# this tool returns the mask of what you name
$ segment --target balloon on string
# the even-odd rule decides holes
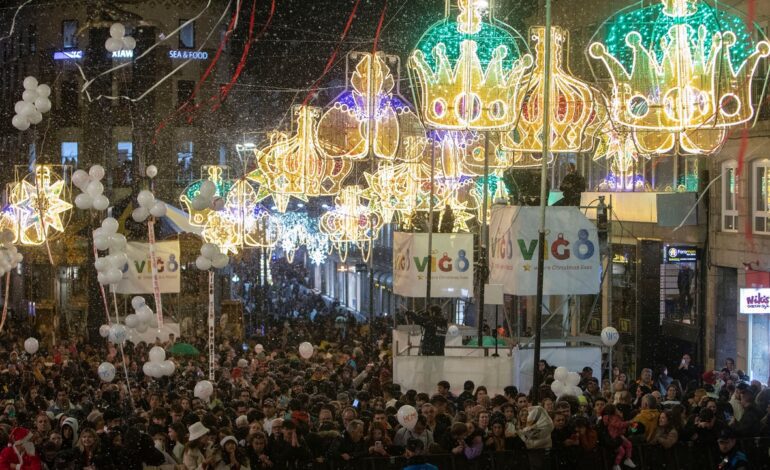
[[[148,332],[149,327],[148,323],[141,323],[137,326],[136,331],[139,333],[145,333],[147,330]]]
[[[130,314],[125,317],[124,322],[126,327],[133,329],[137,327],[140,323],[140,322],[136,314]]]
[[[411,431],[413,430],[417,422],[418,415],[416,410],[413,406],[409,405],[404,405],[397,411],[397,418],[400,425]]]
[[[211,243],[204,243],[201,248],[201,255],[209,259],[213,260],[216,255],[220,253],[219,248],[215,244]]]
[[[162,375],[162,369],[160,363],[156,363],[149,361],[143,364],[143,371],[145,375],[155,378],[160,378]]]
[[[37,91],[39,97],[48,98],[51,94],[51,88],[46,84],[39,84],[37,87],[36,91]]]
[[[572,387],[578,385],[580,381],[580,375],[576,372],[569,372],[566,382],[566,384]]]
[[[135,49],[136,45],[136,40],[132,37],[130,36],[126,36],[122,38],[123,48],[125,50],[131,50]]]
[[[205,198],[210,198],[214,196],[216,192],[216,185],[210,180],[205,180],[201,185],[199,189],[199,194]]]
[[[97,250],[107,250],[109,247],[110,240],[108,235],[99,235],[94,237],[94,246],[95,246]]]
[[[93,198],[92,203],[93,208],[97,210],[106,210],[109,206],[110,202],[108,198],[102,194],[101,194]],[[83,194],[77,195],[82,196]]]
[[[154,314],[154,313],[150,307],[144,304],[143,306],[136,310],[136,314],[139,319],[141,323],[146,324],[150,322]]]
[[[149,361],[158,363],[163,362],[166,358],[165,351],[162,347],[155,346],[149,350]]]
[[[213,258],[211,263],[213,267],[217,269],[221,269],[225,267],[229,264],[229,258],[226,254],[219,253]]]
[[[37,90],[39,83],[38,85],[38,80],[33,76],[27,76],[23,81],[23,86],[25,90]]]
[[[558,397],[560,397],[563,393],[564,395],[565,388],[565,384],[562,382],[558,380],[554,380],[551,384],[550,388],[553,393]]]
[[[173,375],[174,372],[176,367],[174,362],[170,360],[164,360],[164,361],[160,363],[161,371],[161,372],[163,376],[168,376]]]
[[[569,371],[566,367],[560,366],[561,367],[557,367],[554,373],[554,379],[559,381],[563,383],[566,383],[568,375],[569,375]]]
[[[194,388],[194,396],[196,397],[207,402],[213,393],[213,386],[211,382],[207,380],[204,380],[197,382]]]
[[[451,325],[447,330],[447,334],[452,337],[454,337],[458,336],[460,332],[458,326],[456,325]]]
[[[109,246],[111,253],[122,254],[126,262],[128,261],[127,257],[124,252],[127,244],[127,240],[124,234],[117,233],[113,233],[109,238]],[[122,267],[125,263],[121,264],[121,268]]]
[[[134,296],[131,301],[132,307],[135,311],[139,309],[146,304],[146,302],[144,298],[140,296]]]
[[[43,121],[42,120],[43,118],[42,113],[36,110],[33,114],[28,117],[30,124],[34,125],[38,124]]]
[[[110,25],[110,37],[115,38],[121,40],[125,35],[126,30],[123,24],[117,22]]]
[[[197,257],[195,262],[196,266],[199,270],[205,271],[210,269],[212,265],[212,263],[210,259],[202,255],[201,255]]]
[[[22,131],[24,131],[30,128],[30,123],[28,119],[24,116],[21,115],[17,115],[12,118],[12,124],[15,129]]]
[[[98,367],[98,374],[100,379],[105,382],[111,382],[114,380],[116,372],[114,365],[108,362],[102,362]]]
[[[110,235],[117,233],[118,227],[119,229],[119,224],[117,220],[113,217],[106,217],[102,222],[101,226],[104,230],[105,234]]]
[[[99,331],[99,335],[103,338],[107,338],[109,335],[111,330],[110,325],[104,324],[100,326]]]
[[[167,211],[167,205],[161,201],[156,201],[150,210],[150,214],[154,217],[159,218],[165,216]]]
[[[158,173],[158,168],[154,165],[149,165],[146,169],[146,173],[147,177],[151,178],[151,179],[156,177]]]
[[[37,96],[39,97],[34,101],[34,106],[38,112],[43,113],[50,111],[52,105],[50,100],[46,97]]]
[[[613,347],[619,341],[620,337],[618,332],[615,328],[611,326],[606,326],[601,332],[601,338],[604,345],[608,347]]]
[[[114,324],[110,327],[110,331],[108,337],[110,342],[114,344],[121,344],[125,342],[127,335],[127,331],[126,327],[120,324]]]
[[[122,39],[117,38],[113,37],[109,37],[105,42],[105,49],[110,52],[115,52],[121,50],[123,47],[123,43]]]
[[[75,171],[72,175],[71,179],[73,184],[77,187],[82,190],[86,187],[90,181],[90,175],[85,171],[81,169]]]
[[[104,271],[110,267],[111,265],[107,257],[100,257],[95,260],[94,265],[97,272],[101,272]]]
[[[31,355],[36,353],[39,349],[39,343],[37,339],[33,337],[30,337],[25,340],[24,344],[24,348],[27,353]]]
[[[105,174],[105,169],[101,165],[95,164],[97,165],[92,165],[89,169],[89,176],[95,181],[100,181],[104,178]]]
[[[25,90],[22,95],[22,98],[24,102],[30,103],[34,105],[34,102],[39,96],[35,88],[32,90]]]
[[[302,358],[307,359],[311,358],[313,356],[314,350],[313,346],[311,343],[307,342],[302,342],[299,346],[298,351],[299,349],[299,354]]]
[[[149,216],[151,212],[147,208],[143,207],[137,207],[132,212],[132,218],[135,222],[140,223],[144,222]]]
[[[141,190],[137,197],[137,200],[140,206],[148,209],[151,208],[155,201],[155,197],[154,197],[153,193],[148,190]]]

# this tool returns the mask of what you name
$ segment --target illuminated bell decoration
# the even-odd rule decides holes
[[[589,49],[590,56],[603,62],[612,79],[612,95],[611,118],[618,124],[630,128],[640,150],[644,153],[664,154],[672,151],[699,154],[709,154],[718,151],[726,137],[727,129],[750,121],[755,111],[751,98],[752,82],[759,60],[770,55],[770,44],[765,40],[754,43],[745,24],[739,17],[710,6],[703,0],[662,0],[661,4],[620,13],[609,22],[605,42],[593,42]]]
[[[419,158],[426,146],[423,127],[408,103],[397,94],[399,58],[378,53],[374,56],[370,53],[351,52],[347,61],[358,60],[349,79],[348,89],[334,99],[331,106],[320,118],[317,129],[317,142],[324,155],[329,157],[356,160],[369,157],[371,152],[375,157],[386,160],[412,161]],[[389,63],[395,66],[396,74],[392,72]]]
[[[358,184],[343,188],[335,201],[335,207],[321,216],[319,225],[321,232],[327,235],[330,241],[338,251],[340,257],[343,261],[347,258],[348,244],[353,244],[361,248],[363,260],[367,261],[371,253],[372,242],[377,238],[383,222],[382,216],[370,207],[361,202],[365,199],[363,189]]]
[[[585,151],[584,144],[593,142],[584,138],[585,131],[594,114],[594,99],[589,85],[571,75],[568,62],[569,44],[569,35],[567,31],[557,26],[551,28],[550,100],[548,112],[550,116],[550,127],[549,152],[560,153]],[[535,51],[535,63],[530,77],[523,79],[527,84],[526,89],[516,96],[516,109],[521,109],[521,115],[516,128],[509,132],[503,142],[503,147],[520,152],[542,152],[543,147],[544,125],[545,41],[545,26],[531,28],[530,32]]]
[[[528,54],[521,57],[514,35],[515,31],[510,32],[493,18],[494,5],[489,5],[490,22],[483,21],[481,10],[484,6],[480,0],[457,0],[459,13],[455,21],[448,17],[432,26],[422,37],[409,59],[410,77],[418,99],[418,110],[428,128],[451,130],[508,130],[513,127],[518,115],[514,100],[522,85],[525,73],[532,63],[532,57]],[[446,12],[451,12],[447,1]]]
[[[9,204],[13,212],[15,241],[23,245],[41,245],[56,234],[63,233],[69,218],[72,205],[67,201],[69,192],[66,183],[62,176],[64,168],[57,165],[35,165],[32,172],[14,183],[9,193]]]
[[[258,169],[246,176],[259,184],[258,202],[271,195],[278,212],[285,213],[291,196],[306,202],[309,197],[328,196],[337,194],[344,179],[352,168],[352,163],[344,159],[327,159],[322,156],[315,139],[315,124],[320,115],[320,108],[301,106],[297,106],[292,110],[296,120],[296,131],[293,137],[281,132],[274,132],[271,136],[269,146],[256,152]]]

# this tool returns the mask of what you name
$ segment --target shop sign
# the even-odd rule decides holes
[[[744,288],[740,290],[740,314],[770,314],[770,288]]]
[[[195,60],[204,60],[208,59],[208,52],[204,51],[199,51],[191,50],[193,51],[185,50],[169,50],[169,57],[172,59]]]
[[[697,248],[693,246],[666,246],[665,253],[665,263],[689,263],[697,261]]]
[[[81,50],[69,50],[67,51],[58,51],[54,52],[53,57],[54,60],[78,60],[83,59],[85,53]]]

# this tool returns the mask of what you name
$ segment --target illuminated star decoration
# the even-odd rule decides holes
[[[306,106],[296,106],[294,110],[296,131],[293,137],[279,131],[271,134],[269,145],[261,150],[255,150],[258,168],[245,176],[259,185],[257,200],[261,201],[271,195],[278,212],[285,213],[291,197],[307,202],[309,197],[328,196],[337,194],[344,179],[352,169],[352,162],[345,159],[329,159],[322,156],[315,139],[315,123],[320,115],[320,109]]]
[[[599,186],[599,190],[620,191],[645,190],[645,183],[642,175],[634,175],[634,165],[638,160],[640,156],[649,159],[650,155],[644,155],[640,153],[634,141],[630,131],[622,129],[616,129],[609,123],[600,139],[593,157],[594,162],[603,158],[609,162],[610,171],[607,178]]]
[[[752,99],[752,82],[759,60],[770,55],[770,44],[765,40],[754,43],[747,27],[741,18],[711,6],[703,0],[661,0],[661,4],[618,13],[608,24],[604,42],[593,42],[589,48],[590,55],[604,64],[612,79],[612,95],[611,118],[616,124],[630,128],[639,149],[644,153],[660,154],[675,153],[710,154],[718,151],[725,140],[727,129],[750,121],[755,114]]]
[[[72,204],[66,201],[67,189],[65,182],[60,175],[56,173],[52,165],[36,165],[31,173],[15,183],[10,192],[10,205],[14,213],[16,225],[16,238],[23,245],[40,245],[56,233],[64,233],[68,213],[72,208]]]
[[[344,187],[335,200],[335,207],[322,215],[319,224],[321,232],[328,236],[329,240],[338,251],[340,259],[344,261],[347,257],[349,244],[353,244],[361,250],[363,260],[367,262],[371,253],[372,242],[377,238],[383,222],[382,216],[369,205],[362,203],[368,198],[361,186],[356,185]]]
[[[426,146],[426,141],[421,123],[409,104],[397,94],[399,58],[378,53],[374,56],[370,53],[353,52],[348,55],[348,61],[358,61],[349,79],[348,89],[337,97],[321,117],[317,129],[317,141],[324,155],[330,158],[341,158],[356,160],[368,157],[372,154],[379,159],[388,160],[413,161],[419,158]],[[395,67],[395,73],[391,71],[390,63]]]

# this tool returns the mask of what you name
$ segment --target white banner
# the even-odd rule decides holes
[[[469,297],[473,295],[473,234],[433,234],[432,246],[433,252],[431,267],[431,296],[436,298],[447,297]],[[401,232],[395,232],[394,237],[393,266],[394,279],[393,277],[394,293],[406,297],[422,297],[426,295],[429,258],[428,253],[428,234],[416,234]]]
[[[544,295],[596,294],[600,289],[600,254],[597,230],[594,224],[583,215],[577,207],[548,207],[546,213],[546,235],[544,271]],[[492,210],[489,253],[490,265],[489,284],[503,284],[505,294],[525,296],[536,295],[537,275],[537,250],[540,221],[540,207],[524,207],[495,205]]]
[[[128,264],[124,269],[124,278],[117,286],[116,292],[122,294],[153,294],[152,270],[150,259],[149,243],[129,242],[126,251],[129,260]],[[158,271],[158,280],[161,293],[179,293],[181,272],[179,263],[180,255],[179,241],[164,241],[155,243],[155,253]]]

